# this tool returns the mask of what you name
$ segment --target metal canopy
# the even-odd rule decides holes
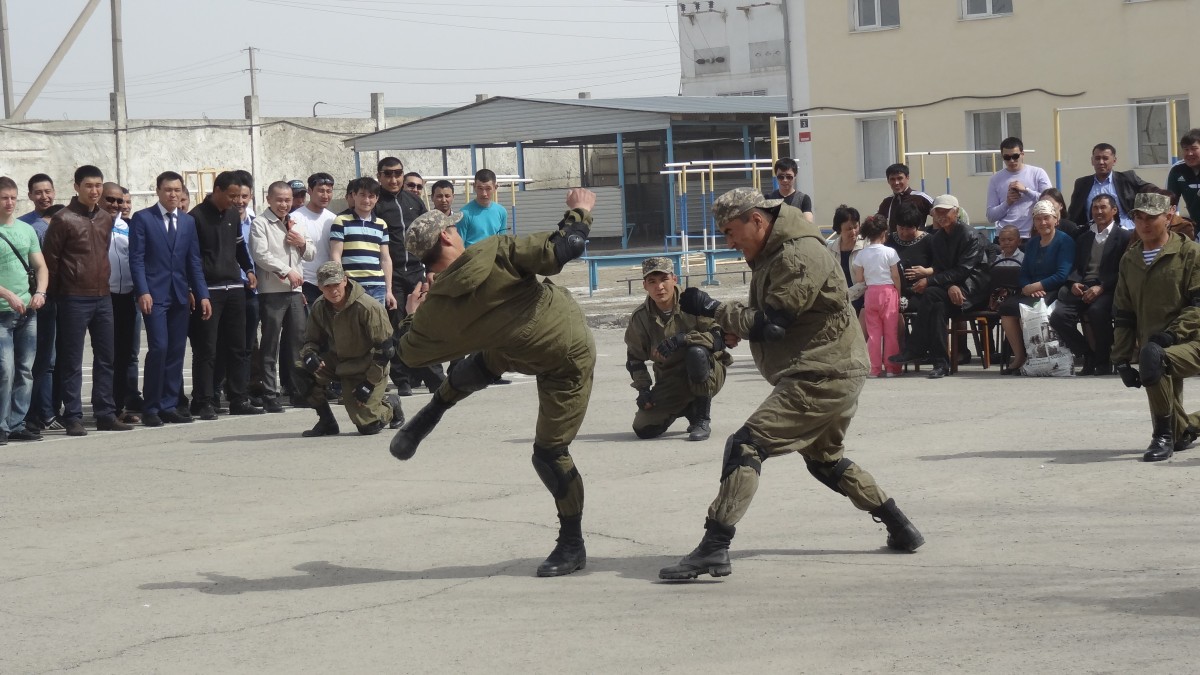
[[[666,97],[550,100],[495,97],[381,131],[347,140],[343,143],[357,152],[388,150],[445,149],[521,143],[525,147],[611,143],[616,134],[623,134],[626,142],[661,139],[663,131],[674,127],[677,142],[694,135],[698,138],[735,126],[764,124],[770,116],[785,113],[786,97]]]

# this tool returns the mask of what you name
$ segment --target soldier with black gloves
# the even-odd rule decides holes
[[[727,367],[733,360],[727,352],[724,333],[712,318],[691,315],[680,311],[677,279],[671,259],[654,256],[642,262],[643,282],[648,298],[632,313],[625,335],[627,350],[626,367],[632,378],[631,386],[638,391],[633,429],[640,439],[660,437],[680,415],[688,419],[688,441],[701,441],[709,439],[711,400],[723,387]],[[654,379],[646,367],[646,361],[653,361]]]
[[[815,480],[851,500],[852,504],[886,525],[889,549],[912,552],[924,543],[924,538],[866,470],[845,457],[844,439],[869,369],[866,348],[858,320],[849,301],[844,275],[836,259],[829,254],[819,230],[797,209],[749,188],[737,188],[716,199],[712,207],[715,221],[731,247],[741,251],[752,272],[748,302],[720,302],[693,286],[681,294],[680,308],[690,314],[712,318],[724,331],[747,339],[757,368],[774,389],[747,421],[726,441],[718,494],[708,509],[704,536],[698,546],[677,564],[659,570],[660,579],[687,580],[705,573],[719,577],[732,573],[728,551],[737,523],[745,514],[755,494],[765,459],[795,452],[802,457]]]
[[[1114,342],[1111,358],[1126,387],[1145,387],[1153,425],[1152,440],[1143,457],[1146,462],[1161,461],[1192,445],[1200,432],[1200,413],[1185,414],[1182,403],[1183,380],[1200,372],[1200,246],[1181,234],[1169,231],[1173,208],[1167,195],[1146,192],[1135,195],[1132,212],[1137,238],[1121,259],[1114,300]],[[1130,364],[1136,357],[1139,367]]]
[[[537,277],[558,274],[565,264],[583,254],[596,196],[590,190],[570,189],[566,202],[569,209],[555,231],[519,237],[506,235],[491,236],[466,249],[456,227],[458,216],[435,211],[422,215],[409,229],[406,248],[425,263],[433,281],[422,285],[408,302],[409,315],[401,325],[398,354],[407,365],[418,367],[470,354],[451,365],[446,379],[427,404],[393,438],[390,450],[397,459],[409,460],[446,411],[471,394],[495,383],[503,372],[518,372],[537,376],[539,410],[533,445],[533,467],[555,500],[560,524],[558,544],[537,570],[537,576],[561,576],[585,567],[586,555],[581,527],[584,496],[583,482],[569,452],[588,407],[596,358],[595,344],[580,308],[567,290]]]
[[[345,409],[362,435],[378,434],[384,427],[397,428],[405,422],[399,397],[395,394],[385,394],[387,366],[394,353],[393,330],[385,309],[358,284],[347,277],[341,263],[329,260],[318,269],[317,279],[322,295],[311,307],[294,376],[297,389],[317,412],[319,420],[313,428],[303,433],[304,438],[339,434],[340,430],[326,397],[327,385],[336,380],[341,382]]]

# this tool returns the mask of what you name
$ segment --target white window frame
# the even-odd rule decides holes
[[[1013,132],[1008,125],[1008,115],[1014,113],[1020,116],[1022,111],[1018,106],[1013,108],[995,108],[966,111],[967,146],[976,151],[985,150],[992,150],[992,148],[979,147],[979,140],[976,136],[975,131],[974,116],[978,114],[991,113],[1000,113],[1001,127],[1000,141],[1008,137],[1021,135]],[[975,166],[974,157],[971,161],[971,175],[975,176],[990,175],[995,172],[989,169],[981,171]],[[996,148],[994,153],[997,157],[996,165],[997,170],[1004,167],[999,158],[999,148]],[[984,157],[976,154],[975,158]],[[1022,116],[1022,130],[1024,125]]]
[[[891,0],[872,0],[875,4],[876,23],[869,25],[865,25],[860,21],[858,0],[850,0],[850,10],[851,32],[869,32],[887,30],[895,30],[901,26],[898,18],[896,25],[881,25],[882,11],[881,3],[893,1]],[[899,16],[899,0],[894,0],[897,4],[897,16]]]
[[[1134,154],[1135,166],[1139,168],[1148,168],[1167,167],[1171,165],[1170,159],[1177,151],[1178,138],[1166,138],[1164,146],[1166,150],[1163,163],[1143,163],[1141,137],[1138,118],[1139,111],[1150,109],[1145,107],[1132,107],[1131,112],[1131,125],[1130,146]],[[1189,95],[1150,96],[1131,99],[1130,103],[1137,104],[1158,102],[1164,104],[1168,101],[1174,99],[1178,108],[1178,103],[1183,102],[1188,105],[1188,120],[1178,120],[1177,136],[1188,129],[1191,122],[1191,116]],[[1167,113],[1167,106],[1155,107],[1162,110],[1165,116]],[[1169,136],[1169,124],[1166,132]]]
[[[969,4],[970,0],[960,0],[960,18],[963,20],[972,20],[996,18],[1012,16],[1015,11],[1015,7],[1012,11],[1005,13],[996,13],[993,9],[993,4],[996,0],[984,0],[987,4],[987,11],[980,13],[969,13]]]
[[[858,177],[861,182],[874,181],[886,181],[886,175],[876,176],[868,176],[867,171],[864,138],[864,126],[866,122],[883,121],[888,122],[888,143],[890,147],[890,160],[884,165],[884,169],[896,162],[895,158],[898,153],[896,120],[895,116],[870,116],[855,119],[857,155],[856,160]]]

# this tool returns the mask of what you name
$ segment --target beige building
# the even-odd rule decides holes
[[[1187,100],[1200,97],[1200,80],[1188,65],[1200,24],[1200,0],[905,0],[786,0],[786,14],[778,1],[762,3],[725,1],[680,13],[684,92],[711,81],[730,91],[765,87],[747,58],[733,58],[752,49],[760,34],[774,40],[784,15],[790,45],[792,110],[811,113],[807,128],[781,126],[779,131],[793,142],[780,151],[801,161],[801,188],[813,195],[818,223],[827,223],[840,202],[871,213],[890,192],[882,172],[898,157],[895,114],[883,112],[824,118],[819,116],[903,108],[907,151],[994,150],[1002,138],[1015,134],[1025,141],[1028,163],[1043,167],[1055,179],[1054,108],[1120,105],[1176,98],[1179,133],[1168,139],[1166,107],[1118,107],[1061,113],[1062,188],[1068,197],[1075,177],[1091,174],[1090,147],[1108,141],[1118,149],[1118,170],[1134,169],[1145,179],[1162,185],[1180,134],[1192,124]],[[993,167],[990,157],[952,156],[949,173],[951,188],[978,224],[983,224],[986,186]],[[925,159],[925,191],[933,195],[946,191],[946,158],[931,155]],[[697,44],[709,56],[727,49],[730,74],[706,75],[695,68]],[[913,186],[920,187],[920,158],[910,156]],[[744,66],[747,88],[722,81],[736,77]],[[721,43],[724,36],[747,39],[745,44]],[[797,142],[800,131],[807,131],[808,142]],[[718,22],[738,26],[721,32]]]

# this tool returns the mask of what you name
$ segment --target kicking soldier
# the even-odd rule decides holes
[[[739,188],[723,194],[713,205],[714,220],[732,248],[740,250],[752,272],[748,304],[717,301],[693,286],[682,293],[680,303],[682,311],[715,319],[722,330],[748,340],[757,368],[775,389],[743,425],[726,442],[718,496],[709,508],[705,534],[699,545],[676,565],[660,569],[660,579],[689,580],[703,573],[721,577],[732,573],[728,550],[738,521],[744,516],[756,491],[763,460],[796,451],[802,455],[812,476],[887,526],[889,549],[914,552],[925,539],[866,471],[844,456],[843,440],[869,369],[863,336],[848,297],[845,279],[836,259],[829,255],[819,231],[798,209],[749,188]]]
[[[1145,386],[1153,425],[1152,440],[1142,459],[1147,462],[1167,460],[1176,452],[1190,447],[1197,438],[1200,413],[1186,414],[1182,406],[1183,380],[1200,372],[1200,246],[1183,235],[1169,231],[1173,208],[1166,194],[1138,193],[1131,211],[1138,237],[1121,259],[1114,301],[1115,333],[1111,359],[1126,386],[1133,388]],[[1129,364],[1136,353],[1141,371]]]
[[[505,371],[520,372],[537,376],[539,408],[532,459],[534,468],[555,499],[560,525],[557,547],[537,569],[537,576],[560,576],[585,568],[586,556],[581,527],[584,494],[583,483],[568,450],[583,421],[591,391],[596,355],[595,344],[579,307],[566,289],[538,280],[537,275],[557,275],[566,263],[583,254],[596,194],[579,188],[570,190],[566,201],[568,210],[556,231],[520,237],[499,235],[486,238],[466,249],[455,225],[462,215],[431,211],[414,220],[405,241],[406,249],[426,265],[431,280],[409,295],[398,347],[400,358],[412,368],[464,357],[450,367],[447,377],[428,403],[394,436],[389,450],[397,459],[409,460],[446,411],[464,398],[496,382]]]
[[[394,352],[393,330],[386,310],[357,283],[347,278],[341,262],[328,261],[318,268],[317,281],[322,295],[311,307],[293,380],[301,393],[317,412],[318,422],[313,428],[302,433],[305,438],[339,434],[340,430],[326,396],[327,386],[334,381],[341,381],[346,411],[362,435],[378,434],[385,426],[396,428],[405,423],[399,396],[395,393],[385,394],[387,366]]]
[[[679,292],[672,262],[667,257],[653,257],[642,262],[643,282],[648,298],[632,313],[625,335],[627,350],[626,367],[632,378],[632,387],[637,390],[637,410],[632,427],[639,438],[647,439],[662,435],[679,416],[687,416],[689,441],[703,441],[710,437],[710,417],[711,401],[724,384],[727,365],[733,361],[727,352],[723,332],[713,319],[686,314],[678,309]],[[654,376],[653,381],[645,364],[646,360],[653,360]]]

